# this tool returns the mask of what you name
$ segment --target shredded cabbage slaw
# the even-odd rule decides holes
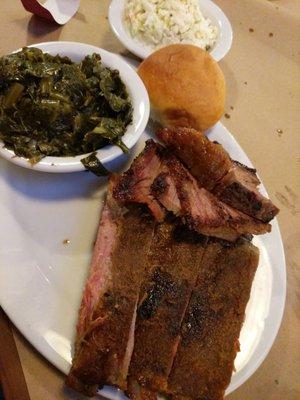
[[[176,43],[189,44],[194,44],[206,50],[210,50],[215,45],[218,35],[218,28],[212,24],[210,20],[204,17],[200,9],[199,0],[127,0],[125,4],[124,15],[125,24],[132,37],[153,48],[159,48],[167,45]]]

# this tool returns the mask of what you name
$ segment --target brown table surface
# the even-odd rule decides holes
[[[228,400],[300,400],[300,273],[299,269],[300,257],[300,226],[299,222],[300,208],[300,54],[300,0],[294,0],[216,0],[217,4],[222,7],[232,23],[234,34],[234,41],[231,51],[220,63],[227,79],[227,100],[226,109],[227,117],[222,120],[239,142],[257,168],[268,190],[270,196],[281,209],[278,219],[280,224],[286,255],[288,278],[288,288],[286,308],[282,325],[277,338],[269,354],[261,366],[249,380],[232,394],[228,396]],[[27,44],[56,40],[65,40],[86,42],[121,54],[128,53],[110,31],[107,16],[109,0],[82,0],[79,11],[71,21],[62,27],[44,21],[26,12],[19,1],[1,0],[0,11],[0,55],[4,54]],[[67,391],[63,386],[64,376],[53,367],[15,330],[14,335],[29,391],[32,400],[73,399],[83,398]]]

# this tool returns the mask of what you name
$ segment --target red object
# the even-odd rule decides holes
[[[32,13],[42,17],[46,19],[57,23],[63,25],[69,21],[77,11],[79,7],[80,0],[54,0],[48,1],[43,5],[37,0],[21,0],[23,5],[26,10]]]
[[[49,20],[53,22],[56,22],[49,10],[48,10],[43,6],[36,0],[21,0],[23,5],[26,10],[32,13],[40,16]]]

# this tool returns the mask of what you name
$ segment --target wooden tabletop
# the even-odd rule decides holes
[[[300,0],[214,0],[223,9],[231,21],[234,32],[234,41],[231,51],[220,63],[227,80],[227,103],[226,108],[227,118],[223,117],[223,122],[234,135],[255,165],[267,188],[270,196],[281,209],[278,218],[285,248],[288,277],[288,289],[286,307],[283,322],[277,338],[268,356],[256,373],[241,387],[228,397],[228,400],[296,400],[300,399],[300,241],[300,77],[299,69],[300,61]],[[1,0],[0,11],[0,55],[5,54],[24,45],[53,40],[66,40],[86,42],[122,54],[129,54],[111,33],[108,23],[107,16],[109,0],[82,0],[79,12],[65,26],[60,27],[31,15],[22,8],[21,1]],[[29,392],[31,400],[83,399],[71,393],[63,386],[64,377],[41,356],[34,349],[15,329],[14,336]]]

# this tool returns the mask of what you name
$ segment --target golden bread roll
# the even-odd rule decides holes
[[[202,131],[214,125],[220,118],[224,112],[225,98],[225,81],[223,73],[215,60],[205,51],[196,46],[191,45],[175,44],[163,48],[153,53],[139,65],[138,73],[147,88],[151,103],[153,115],[162,125],[181,126],[190,127]]]

